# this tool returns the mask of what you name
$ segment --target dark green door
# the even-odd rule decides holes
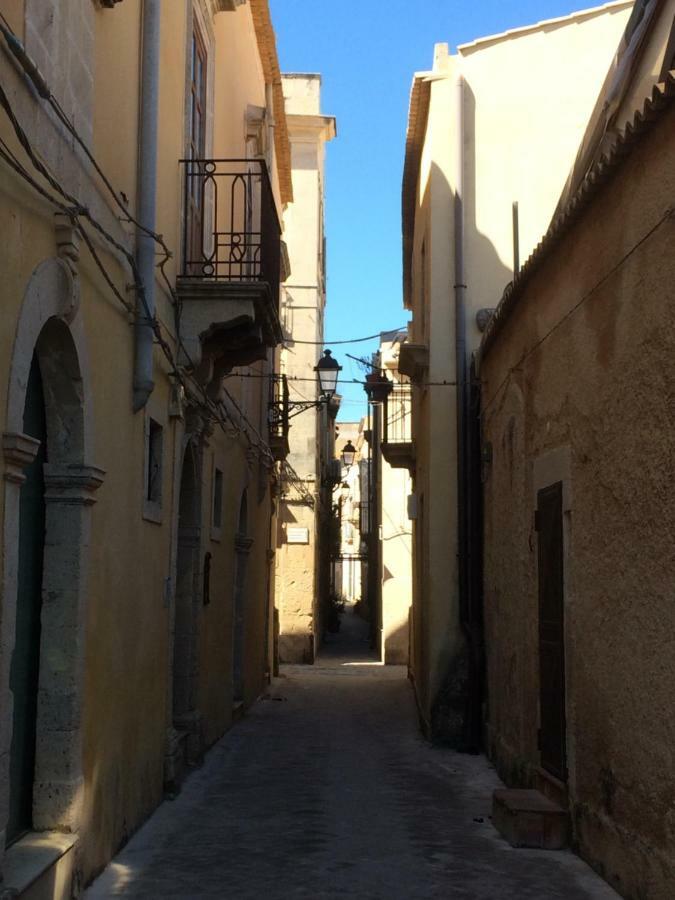
[[[40,623],[45,521],[43,466],[46,460],[46,431],[44,399],[39,365],[34,355],[29,377],[24,414],[24,432],[42,442],[37,456],[25,472],[26,480],[21,489],[20,503],[18,587],[15,642],[10,671],[10,687],[13,694],[13,725],[10,764],[10,812],[6,839],[10,843],[32,828],[32,800],[35,758],[37,701],[40,649]]]

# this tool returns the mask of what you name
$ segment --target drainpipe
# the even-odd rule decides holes
[[[457,494],[459,605],[460,624],[468,646],[468,680],[463,728],[462,749],[468,752],[478,752],[481,743],[482,677],[482,653],[480,596],[481,590],[479,569],[480,559],[480,498],[476,496],[478,474],[475,467],[474,421],[471,417],[469,361],[466,343],[466,295],[464,248],[464,225],[465,165],[464,152],[465,130],[465,82],[460,74],[456,86],[457,119],[455,157],[455,214],[454,218],[455,298],[455,335],[457,402]]]
[[[459,617],[461,627],[467,641],[469,654],[469,686],[464,726],[463,744],[468,748],[467,721],[471,718],[469,707],[472,690],[471,680],[473,651],[469,594],[467,533],[468,529],[467,502],[468,455],[466,448],[467,400],[466,295],[464,249],[464,214],[465,166],[464,155],[465,121],[464,113],[465,91],[464,78],[460,75],[456,83],[455,174],[454,237],[455,346],[456,366],[457,482],[458,579],[459,585]]]
[[[138,201],[138,221],[146,229],[155,232],[156,213],[159,72],[161,0],[144,0],[143,7],[141,64],[141,96],[139,130]],[[154,335],[150,320],[155,314],[155,243],[153,237],[139,229],[136,236],[137,244],[136,259],[145,300],[137,299],[135,334],[135,352],[133,390],[133,408],[136,413],[145,406],[154,388],[153,373],[153,351]]]
[[[466,630],[467,619],[466,562],[466,460],[465,444],[466,424],[466,328],[464,250],[464,141],[465,134],[464,111],[464,79],[460,74],[456,86],[456,106],[457,110],[455,134],[456,141],[455,156],[454,260],[455,324],[457,449],[457,503],[460,619],[462,626]]]

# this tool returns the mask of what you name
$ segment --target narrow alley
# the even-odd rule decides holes
[[[165,802],[86,893],[88,900],[118,896],[134,898],[339,898],[446,898],[606,900],[618,896],[578,858],[568,852],[513,850],[490,824],[491,793],[499,782],[483,757],[464,756],[425,743],[417,727],[413,698],[404,667],[377,665],[370,652],[366,626],[348,607],[340,634],[332,636],[314,667],[286,666],[266,697],[218,743],[173,802]]]

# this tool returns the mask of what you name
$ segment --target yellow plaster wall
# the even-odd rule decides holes
[[[166,731],[172,715],[167,703],[172,652],[167,581],[172,575],[172,545],[179,498],[173,494],[180,470],[184,422],[169,418],[169,364],[155,347],[155,388],[146,411],[164,426],[163,512],[161,525],[142,518],[145,412],[132,414],[133,332],[128,319],[84,249],[80,259],[81,305],[91,377],[94,445],[88,461],[107,470],[92,511],[85,627],[83,734],[84,776],[80,866],[85,882],[105,864],[162,799]],[[255,453],[249,465],[247,442],[215,430],[207,448],[202,488],[203,547],[212,551],[211,603],[199,613],[199,697],[206,744],[214,742],[231,722],[232,588],[236,518],[242,489],[249,488],[249,535],[254,541],[249,563],[246,624],[245,703],[253,702],[264,688],[267,648],[270,501],[267,469],[260,475]],[[112,10],[96,10],[94,152],[116,189],[124,191],[135,210],[140,28],[140,0],[127,0]],[[6,171],[0,166],[0,227],[3,237],[3,318],[0,327],[0,422],[6,419],[8,373],[17,319],[27,282],[38,263],[56,254],[52,208]],[[184,154],[184,112],[186,25],[185,5],[174,1],[162,5],[157,228],[178,254],[181,201],[178,161]],[[248,10],[217,16],[219,82],[215,111],[219,151],[242,155],[246,103],[264,104],[265,91]],[[119,213],[65,149],[61,159],[76,172],[78,196],[104,215],[121,239],[125,236],[115,221]],[[231,380],[227,388],[246,403],[246,414],[260,431],[267,417],[264,382]],[[224,474],[223,528],[220,542],[210,541],[211,483],[210,453],[215,455]],[[22,116],[35,122],[35,102],[2,65],[2,77]],[[123,294],[131,276],[115,258],[101,248],[101,258]],[[173,315],[166,296],[159,292],[157,309],[172,347]],[[53,151],[59,140],[46,128],[35,135],[37,149]],[[20,31],[21,3],[6,3],[1,7]],[[1,135],[15,146],[5,124]]]

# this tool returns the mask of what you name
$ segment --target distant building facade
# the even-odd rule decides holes
[[[381,657],[385,664],[407,664],[409,659],[409,622],[412,599],[413,560],[412,555],[412,525],[410,501],[413,492],[412,477],[415,459],[412,438],[412,390],[409,378],[401,374],[398,367],[401,347],[407,339],[407,332],[382,335],[379,353],[381,369],[393,382],[393,389],[385,401],[382,411],[382,431],[379,451],[382,457],[381,469],[380,515],[382,550],[382,614]]]
[[[281,663],[312,663],[321,640],[321,588],[327,578],[327,549],[321,547],[325,516],[329,518],[333,483],[327,485],[333,456],[335,405],[311,409],[310,403],[319,399],[319,388],[314,369],[322,353],[326,288],[324,218],[324,170],[325,146],[336,134],[335,118],[320,114],[320,75],[294,74],[282,77],[290,142],[292,179],[296,201],[285,211],[284,234],[291,271],[283,286],[282,311],[284,342],[280,363],[282,373],[287,379],[290,403],[308,403],[307,409],[293,416],[288,438],[290,450],[282,471],[275,575],[279,654]]]

